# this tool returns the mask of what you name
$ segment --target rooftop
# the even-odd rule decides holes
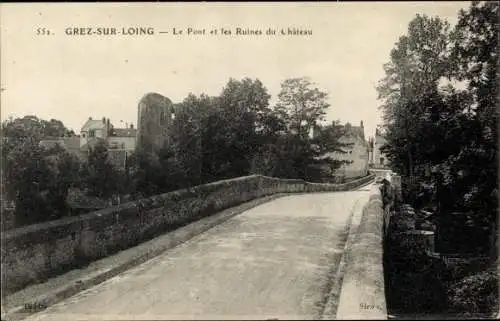
[[[127,128],[113,128],[111,134],[111,136],[122,137],[136,137],[137,133],[137,129]]]
[[[50,148],[56,145],[57,144],[59,144],[68,149],[79,149],[80,147],[80,138],[76,136],[72,136],[74,137],[47,137],[45,138],[40,141],[39,145],[44,147],[46,148]]]
[[[91,129],[104,129],[106,125],[102,120],[98,120],[88,119],[82,127],[81,131],[87,131]]]

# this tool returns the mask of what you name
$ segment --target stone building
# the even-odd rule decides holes
[[[145,148],[150,151],[157,151],[165,145],[170,143],[170,139],[172,123],[175,116],[174,106],[170,99],[159,94],[155,93],[148,93],[139,101],[138,110],[137,142],[138,148]]]
[[[109,159],[113,165],[120,169],[125,170],[127,162],[129,158],[135,150],[136,146],[137,135],[137,131],[131,124],[129,128],[111,128],[109,134],[107,138],[108,147]]]
[[[336,178],[348,179],[365,176],[368,174],[368,168],[369,150],[368,143],[365,139],[363,122],[361,121],[360,126],[353,126],[349,123],[344,125],[344,134],[340,137],[339,141],[345,144],[349,144],[347,147],[343,148],[346,152],[346,153],[335,152],[329,153],[321,157],[329,157],[338,160],[345,160],[351,162],[343,165],[332,173]]]
[[[339,140],[341,143],[350,144],[350,146],[343,149],[348,153],[334,153],[334,159],[350,161],[351,163],[343,165],[335,171],[335,175],[339,175],[348,178],[352,178],[366,176],[368,172],[368,166],[369,150],[368,143],[365,138],[363,122],[361,121],[359,126],[353,126],[348,122],[344,127],[345,133]]]
[[[85,122],[80,131],[80,147],[82,150],[86,150],[92,147],[101,139],[106,140],[108,136],[109,128],[111,127],[109,119],[104,118],[103,116],[102,120],[95,120],[91,117]]]
[[[102,120],[94,120],[90,117],[82,127],[80,134],[80,151],[82,158],[87,159],[90,149],[94,147],[98,141],[103,141],[107,143],[109,161],[119,169],[125,169],[127,160],[134,151],[137,144],[137,130],[131,125],[127,128],[116,128],[111,124],[110,119],[102,118]]]
[[[137,136],[137,131],[131,124],[129,128],[111,128],[111,129],[107,138],[108,143],[110,149],[131,151],[135,151]]]

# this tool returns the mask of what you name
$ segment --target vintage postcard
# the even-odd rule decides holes
[[[498,2],[367,2],[29,3],[0,3],[1,207],[2,320],[211,320],[493,318],[498,317],[497,234],[498,110]]]

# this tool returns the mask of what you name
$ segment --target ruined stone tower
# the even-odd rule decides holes
[[[147,93],[140,101],[138,106],[137,135],[137,144],[138,148],[143,148],[149,151],[157,151],[170,142],[172,124],[174,116],[174,109],[171,100],[157,93]]]

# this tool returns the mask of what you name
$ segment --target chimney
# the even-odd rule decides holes
[[[106,119],[104,116],[102,119],[103,124],[106,124]]]
[[[363,121],[361,119],[360,126],[362,129],[363,127]]]
[[[130,129],[134,129],[134,126],[131,122],[130,127]]]
[[[92,120],[92,117],[87,118],[90,120]]]

